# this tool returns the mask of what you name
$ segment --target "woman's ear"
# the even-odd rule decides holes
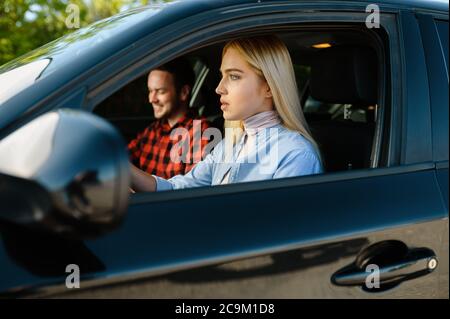
[[[181,88],[180,93],[180,100],[184,102],[187,101],[191,89],[189,85],[185,85]]]
[[[264,84],[264,95],[265,93],[264,97],[267,98],[271,98],[273,97],[270,87],[267,82],[267,80]]]

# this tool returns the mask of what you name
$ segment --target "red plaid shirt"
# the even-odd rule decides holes
[[[168,124],[167,120],[156,120],[151,124],[133,140],[128,145],[131,162],[139,168],[151,174],[168,179],[179,174],[185,174],[191,170],[195,164],[203,159],[203,151],[209,140],[202,139],[202,133],[210,126],[208,122],[205,118],[200,118],[196,119],[190,114],[186,114],[172,127]]]

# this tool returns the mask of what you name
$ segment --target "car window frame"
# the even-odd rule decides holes
[[[437,19],[430,14],[422,13],[418,13],[417,15],[422,35],[426,60],[428,75],[428,79],[430,87],[430,102],[432,130],[432,150],[434,162],[448,162],[448,146],[449,142],[448,135],[448,124],[449,110],[448,105],[449,95],[448,86],[449,80],[448,67],[445,54],[441,37],[438,29],[437,22],[444,20]],[[448,39],[444,39],[447,41],[447,53],[448,51]],[[446,22],[448,28],[448,21],[443,21]]]
[[[352,182],[352,180],[364,178],[374,178],[382,176],[387,176],[412,173],[435,169],[435,164],[431,162],[416,164],[370,169],[353,170],[329,173],[277,179],[239,183],[191,188],[167,191],[134,193],[129,197],[129,205],[151,204],[163,201],[174,201],[182,199],[202,199],[206,197],[217,196],[225,196],[231,194],[250,192],[256,192],[266,190],[285,188],[307,185],[313,185],[344,181]]]
[[[84,108],[90,111],[94,109],[96,104],[100,103],[104,98],[105,91],[107,87],[112,88],[116,91],[125,85],[117,85],[120,78],[127,79],[126,83],[129,83],[143,73],[136,73],[137,69],[149,69],[153,66],[152,61],[155,56],[167,56],[164,61],[158,59],[158,63],[163,63],[180,55],[188,53],[196,49],[201,45],[208,45],[215,42],[210,39],[204,39],[198,44],[193,44],[189,46],[191,50],[186,50],[182,43],[194,41],[191,39],[184,39],[179,43],[175,42],[167,49],[162,52],[159,50],[150,54],[146,57],[140,59],[139,67],[134,66],[132,71],[128,70],[124,70],[122,75],[118,74],[116,77],[102,83],[97,87],[88,93],[86,102]],[[365,14],[359,13],[354,13],[347,15],[339,15],[340,12],[318,12],[315,16],[310,13],[298,13],[287,22],[285,20],[287,15],[293,16],[290,14],[280,14],[276,17],[272,16],[268,19],[278,26],[283,25],[289,25],[289,23],[305,24],[312,22],[319,22],[331,24],[346,22],[354,22],[358,19],[354,16],[358,16],[361,22],[365,21]],[[331,181],[342,178],[346,179],[358,178],[362,176],[377,176],[380,174],[396,174],[398,170],[403,171],[401,166],[392,170],[373,172],[373,168],[380,170],[377,166],[370,169],[359,170],[355,173],[347,171],[343,171],[335,173],[321,174],[321,182]],[[385,29],[387,24],[390,29],[390,33],[396,34],[396,29],[397,15],[392,13],[382,16],[383,21],[382,24]],[[262,25],[267,27],[267,22],[259,17],[243,18],[240,22],[247,23],[254,23],[247,30],[256,30],[255,21],[262,29]],[[268,187],[263,185],[264,181],[256,181],[258,182],[240,183],[238,184],[252,184],[252,186],[247,185],[242,188],[236,184],[224,186],[237,187],[243,191],[247,186],[251,190],[258,190],[258,187]],[[398,38],[394,37],[392,39],[393,43],[389,43],[389,49],[390,59],[393,55],[398,59],[398,50],[394,50],[398,45]],[[318,178],[318,175],[296,177],[287,179],[289,185],[297,185],[293,180],[298,179],[303,184],[307,178],[309,184],[312,178]],[[162,192],[158,192],[154,194],[149,193],[139,194],[133,194],[130,198],[140,198],[138,202],[142,202],[142,196],[151,198],[155,196],[160,196],[165,198],[167,195],[161,196]],[[191,190],[195,192],[188,196],[198,197],[194,193],[198,193],[200,198],[205,196],[205,187],[201,187]],[[223,194],[228,192],[222,187],[214,187],[208,186],[206,189],[215,189],[212,193]],[[429,163],[421,163],[423,164],[412,168],[408,166],[407,170],[426,169],[430,168]],[[395,157],[391,156],[385,168],[395,167],[396,161]],[[222,33],[232,35],[234,31],[238,30],[242,31],[243,27],[238,27],[231,31],[228,26]],[[400,98],[395,94],[391,94],[391,105],[395,105],[395,100]],[[399,70],[392,68],[388,71],[390,76],[396,75]],[[221,43],[225,40],[217,35],[210,37]],[[395,134],[385,138],[390,141],[388,145],[395,138]],[[168,193],[175,193],[186,192],[186,190],[176,190]],[[384,89],[384,85],[380,85],[381,90],[385,99]],[[200,33],[214,33],[207,29]],[[179,195],[171,196],[171,200],[175,200]],[[281,187],[281,185],[274,184],[269,187]],[[381,142],[378,143],[372,147],[380,147]],[[174,50],[174,46],[180,47],[178,50]],[[390,113],[400,112],[400,110],[395,110]],[[192,38],[199,37],[195,33]],[[272,180],[268,183],[274,183],[276,180]],[[376,138],[380,139],[381,132]],[[378,121],[379,125],[385,123]],[[393,92],[399,91],[392,88]],[[383,101],[386,106],[388,101]],[[134,70],[135,76],[131,76]],[[393,151],[389,146],[389,152]],[[137,203],[133,199],[132,204]],[[334,175],[331,177],[325,177],[329,175]],[[388,119],[391,124],[392,119]],[[399,117],[395,118],[398,122]],[[282,18],[283,22],[279,22]],[[338,177],[335,175],[343,175]]]
[[[403,86],[402,91],[402,111],[401,115],[402,119],[401,133],[400,160],[400,164],[410,164],[429,161],[432,161],[431,115],[429,83],[427,66],[425,60],[425,53],[418,20],[415,12],[408,10],[401,10],[399,17],[399,31],[401,35],[402,43],[401,50],[402,82]]]

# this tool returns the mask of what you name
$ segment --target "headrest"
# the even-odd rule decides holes
[[[329,103],[350,104],[365,104],[369,105],[377,103],[377,86],[378,82],[377,69],[378,62],[376,54],[374,50],[368,47],[340,47],[339,46],[320,50],[312,65],[310,87],[311,96],[316,100]]]

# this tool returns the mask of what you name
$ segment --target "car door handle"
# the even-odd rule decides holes
[[[380,287],[390,288],[399,284],[404,281],[423,276],[435,270],[438,264],[437,258],[433,251],[427,248],[408,249],[405,244],[397,241],[388,241],[373,245],[361,253],[353,264],[338,271],[331,278],[332,283],[339,286],[358,286],[367,287],[367,279],[377,275]]]

